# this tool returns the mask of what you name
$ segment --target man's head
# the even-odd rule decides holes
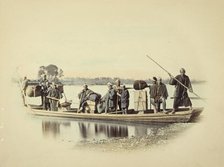
[[[24,79],[25,80],[28,78],[25,76]]]
[[[107,85],[109,89],[112,89],[112,85],[109,81],[107,84]]]
[[[153,84],[156,84],[157,82],[157,78],[155,77],[153,77]]]
[[[84,84],[83,87],[84,90],[87,90],[88,89],[88,85],[86,84]]]
[[[121,88],[124,89],[126,88],[125,85],[121,85]]]
[[[121,82],[118,78],[115,82],[116,84],[116,86],[120,86]]]
[[[161,77],[157,77],[157,80],[158,84],[162,83],[162,78]]]
[[[183,76],[185,73],[186,72],[184,68],[181,68],[180,70],[180,74]]]

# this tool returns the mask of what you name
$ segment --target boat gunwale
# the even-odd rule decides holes
[[[100,120],[113,121],[132,122],[153,123],[177,123],[190,122],[195,113],[201,112],[198,115],[203,111],[203,107],[193,108],[193,110],[181,111],[177,112],[174,114],[168,114],[160,113],[152,114],[154,113],[138,114],[130,114],[126,115],[120,114],[103,114],[83,113],[70,112],[62,111],[49,111],[43,110],[39,107],[40,108],[31,107],[33,106],[27,105],[30,110],[29,112],[32,114],[40,116],[60,117],[65,118],[92,120]]]

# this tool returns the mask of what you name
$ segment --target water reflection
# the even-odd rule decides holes
[[[63,139],[68,136],[71,138],[72,136],[74,140],[79,140],[77,141],[84,140],[99,139],[120,138],[140,137],[149,136],[153,136],[160,135],[166,133],[171,133],[171,132],[173,128],[170,128],[171,125],[148,125],[132,124],[128,124],[102,123],[95,122],[77,121],[64,121],[46,120],[42,120],[42,130],[43,136],[47,137],[48,136],[59,137]]]
[[[82,138],[86,139],[90,133],[90,123],[84,123],[78,122],[79,130],[80,134]]]
[[[60,135],[60,126],[70,127],[71,123],[69,122],[65,122],[49,121],[42,121],[42,130],[43,136],[47,137],[50,136],[56,137]]]
[[[148,124],[150,125],[142,124],[120,124],[109,122],[82,121],[78,120],[66,120],[62,119],[58,120],[52,119],[46,120],[42,120],[42,133],[45,138],[52,138],[57,141],[74,144],[78,149],[78,147],[90,149],[99,149],[112,151],[125,150],[129,150],[139,148],[145,149],[154,146],[165,144],[171,139],[179,134],[184,132],[191,124]]]
[[[94,124],[95,130],[95,134],[98,135],[102,134],[102,133],[106,135],[108,138],[115,137],[128,137],[128,126],[122,125],[124,126],[119,125],[115,125],[99,124]]]
[[[142,126],[144,127],[140,126],[135,126],[135,136],[137,136],[141,137],[147,135],[148,129],[149,128]]]
[[[124,137],[128,137],[128,126],[124,125],[105,124],[96,123],[84,122],[78,122],[80,136],[84,139],[93,138],[107,138]]]

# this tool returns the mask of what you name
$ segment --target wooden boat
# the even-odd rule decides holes
[[[40,106],[32,105],[28,105],[27,108],[28,108],[28,112],[34,115],[41,116],[57,117],[66,118],[78,119],[87,120],[109,121],[125,122],[144,123],[184,123],[191,122],[200,115],[203,110],[203,108],[192,108],[194,109],[190,110],[187,108],[183,108],[178,111],[174,114],[166,114],[159,112],[155,114],[154,114],[152,110],[148,110],[143,112],[131,110],[130,109],[127,115],[113,113],[107,114],[82,113],[77,113],[77,109],[73,108],[65,111],[59,110],[61,111],[49,111],[43,110]],[[171,109],[167,110],[171,112]]]

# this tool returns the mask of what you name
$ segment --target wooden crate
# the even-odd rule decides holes
[[[134,110],[137,111],[146,111],[148,108],[148,104],[147,91],[143,90],[135,90],[134,93]]]

